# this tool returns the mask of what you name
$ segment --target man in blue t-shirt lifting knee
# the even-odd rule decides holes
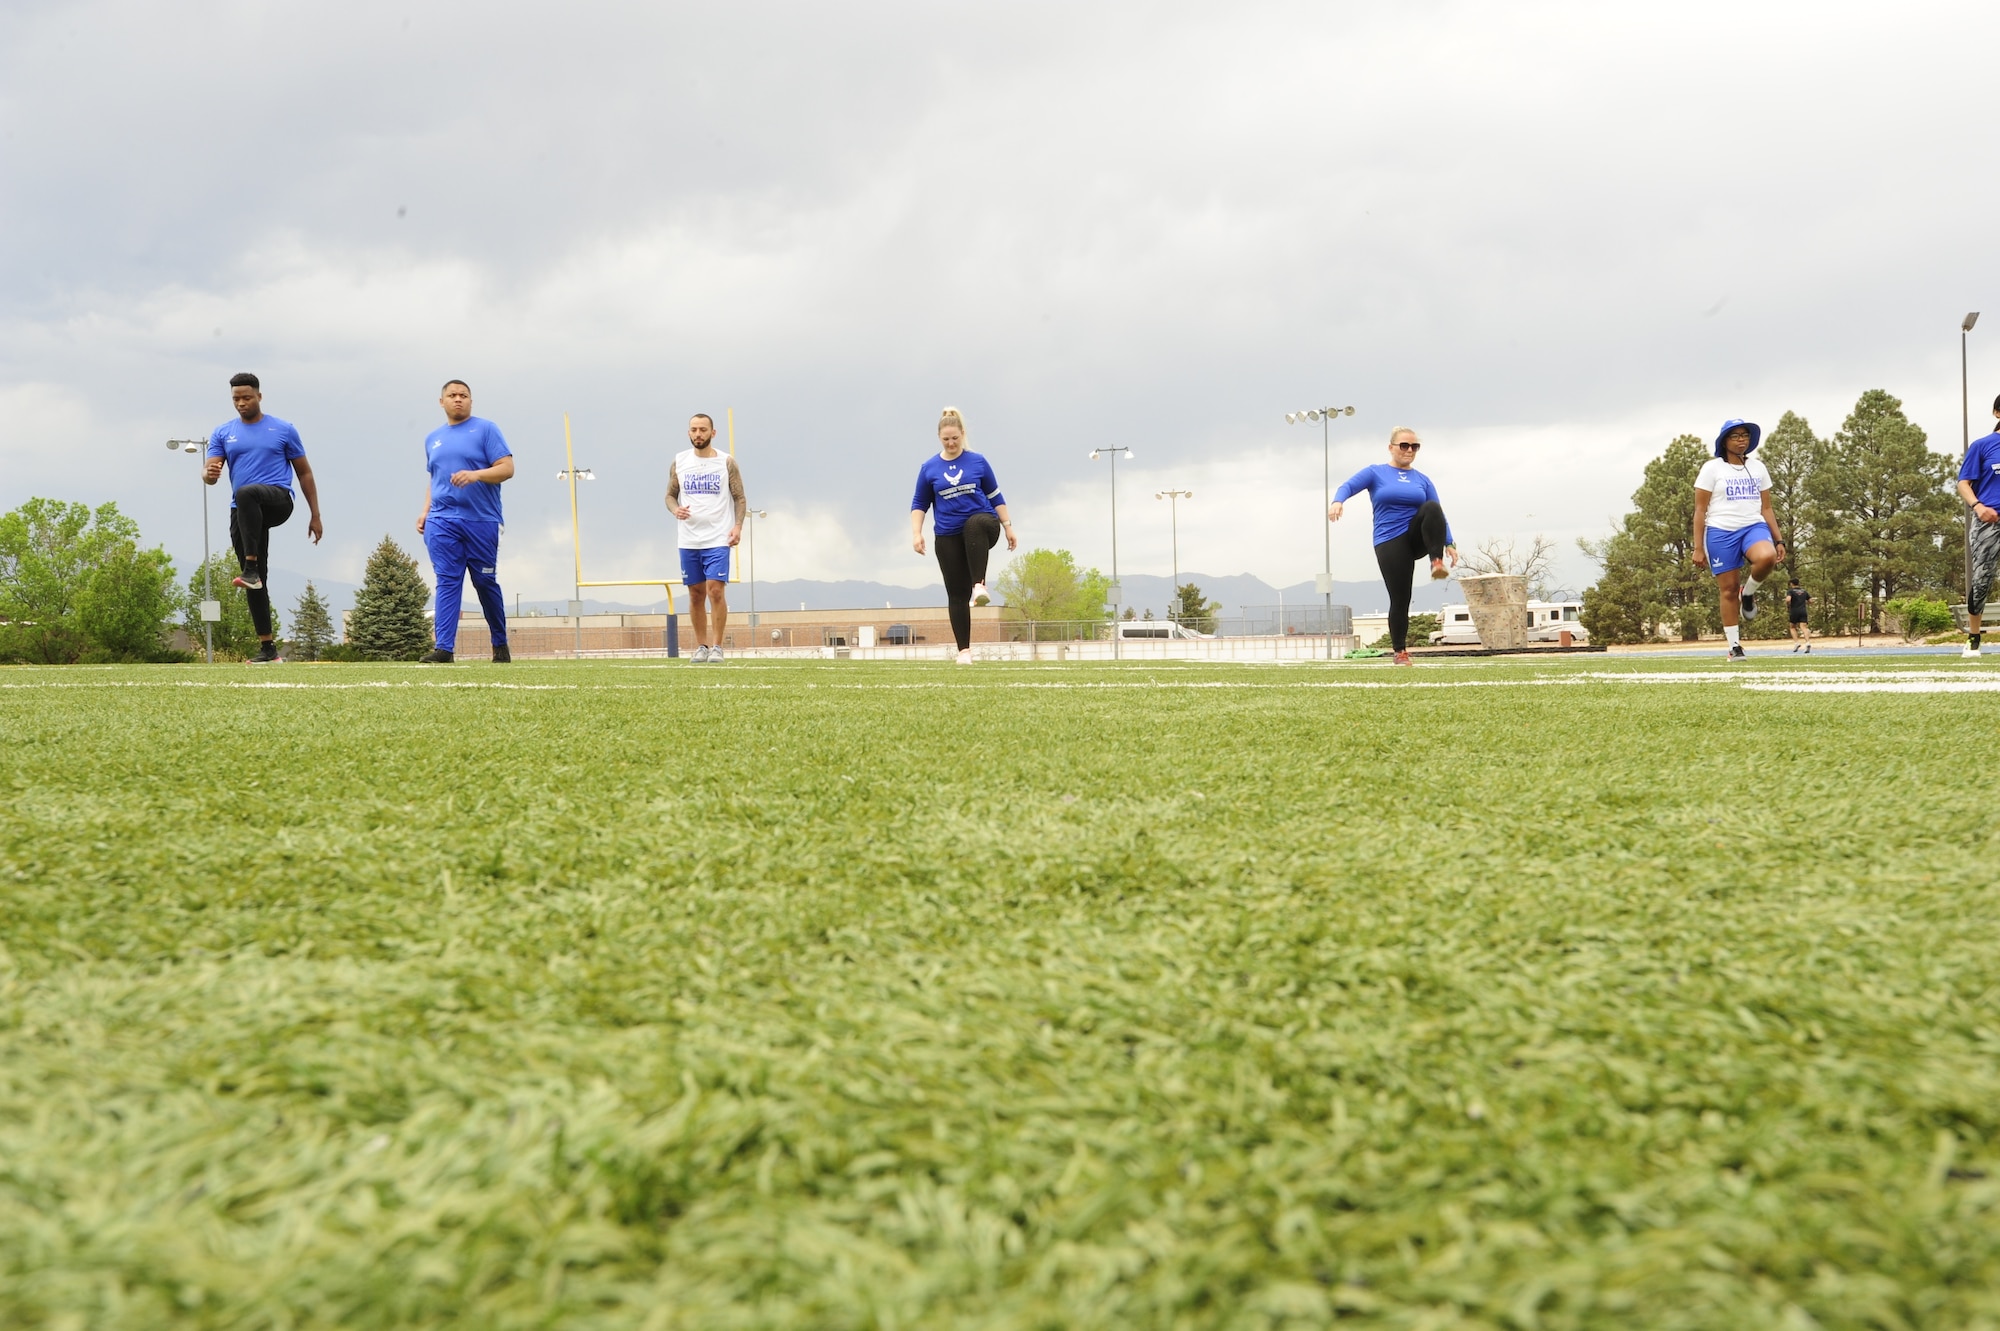
[[[444,385],[440,400],[448,423],[426,436],[425,448],[430,487],[415,528],[424,538],[436,578],[435,649],[422,659],[426,664],[453,663],[464,579],[469,575],[489,628],[494,662],[510,662],[504,599],[497,577],[497,553],[503,519],[500,485],[515,474],[513,454],[497,426],[471,414],[472,395],[465,381],[454,379]]]
[[[292,486],[294,475],[310,509],[308,536],[317,545],[323,534],[316,484],[299,435],[293,424],[261,412],[261,383],[256,375],[247,372],[234,375],[229,382],[238,420],[217,427],[209,438],[204,467],[204,481],[216,485],[227,466],[231,486],[230,537],[241,571],[232,583],[244,590],[260,646],[251,664],[278,662],[268,588],[269,530],[288,521],[294,509]]]

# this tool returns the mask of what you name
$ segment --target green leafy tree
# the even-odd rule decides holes
[[[416,661],[433,646],[432,625],[425,612],[430,600],[430,590],[415,561],[386,535],[367,562],[363,584],[356,596],[348,627],[348,641],[372,660]]]
[[[995,588],[1006,607],[1024,619],[1038,622],[1037,637],[1051,640],[1072,635],[1061,625],[1079,622],[1103,623],[1110,590],[1109,579],[1095,568],[1080,569],[1069,551],[1036,549],[1014,559],[996,581]]]
[[[258,650],[258,640],[245,591],[231,584],[238,570],[231,553],[217,553],[207,561],[208,585],[219,604],[221,617],[213,626],[212,639],[216,653],[226,659],[243,660]],[[204,642],[204,623],[198,613],[204,589],[203,570],[198,567],[188,580],[181,601],[181,621],[184,630],[195,643]],[[275,604],[272,608],[274,636],[280,628],[280,617]]]
[[[1914,640],[1953,629],[1956,623],[1950,607],[1944,600],[1922,596],[1896,598],[1885,603],[1882,609],[1907,640]]]
[[[1652,641],[1665,626],[1689,641],[1720,623],[1716,594],[1705,574],[1692,563],[1693,481],[1711,451],[1694,435],[1682,435],[1671,441],[1661,455],[1646,466],[1641,486],[1633,495],[1634,508],[1611,535],[1599,541],[1579,540],[1579,547],[1602,567],[1599,582],[1584,591],[1581,620],[1595,643]]]
[[[292,636],[294,654],[300,659],[309,661],[317,660],[334,641],[334,632],[328,608],[310,580],[294,607],[294,626]]]
[[[162,633],[173,609],[173,563],[161,549],[141,550],[139,526],[109,502],[93,510],[83,504],[36,498],[0,517],[0,659],[62,664],[85,660],[152,660],[168,657]]]
[[[1923,430],[1905,417],[1900,400],[1880,389],[1864,392],[1808,478],[1807,492],[1815,559],[1826,561],[1829,609],[1852,607],[1853,622],[1864,620],[1871,631],[1881,631],[1883,607],[1890,600],[1931,590],[1949,598],[1961,592],[1960,503],[1951,492],[1957,468],[1951,456],[1930,451]]]
[[[1190,582],[1180,585],[1177,589],[1175,595],[1180,607],[1177,619],[1179,623],[1196,632],[1211,634],[1215,632],[1221,603],[1208,600],[1197,584]]]

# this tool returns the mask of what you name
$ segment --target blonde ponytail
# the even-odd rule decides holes
[[[957,427],[960,431],[962,440],[970,437],[962,414],[956,407],[947,406],[942,409],[937,428],[940,433],[948,425]]]

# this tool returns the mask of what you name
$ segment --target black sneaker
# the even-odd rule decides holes
[[[492,661],[496,663],[511,663],[510,647],[506,644],[495,644],[492,649]]]
[[[1747,655],[1740,643],[1730,646],[1726,659],[1733,662],[1747,660]]]
[[[246,659],[246,664],[267,664],[280,663],[282,659],[274,643],[266,642],[261,644],[257,654]]]
[[[1756,616],[1756,593],[1746,591],[1740,596],[1741,618],[1748,621]]]
[[[452,651],[440,648],[435,648],[429,653],[420,659],[420,664],[448,664],[454,662],[454,655]]]

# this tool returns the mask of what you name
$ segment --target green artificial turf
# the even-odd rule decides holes
[[[1716,666],[1592,657],[1588,663],[1224,667],[638,663],[0,670],[0,1326],[57,1328],[1304,1327],[2000,1327],[2000,812],[1989,749],[2000,693],[1751,691],[1738,679],[1659,680]]]

